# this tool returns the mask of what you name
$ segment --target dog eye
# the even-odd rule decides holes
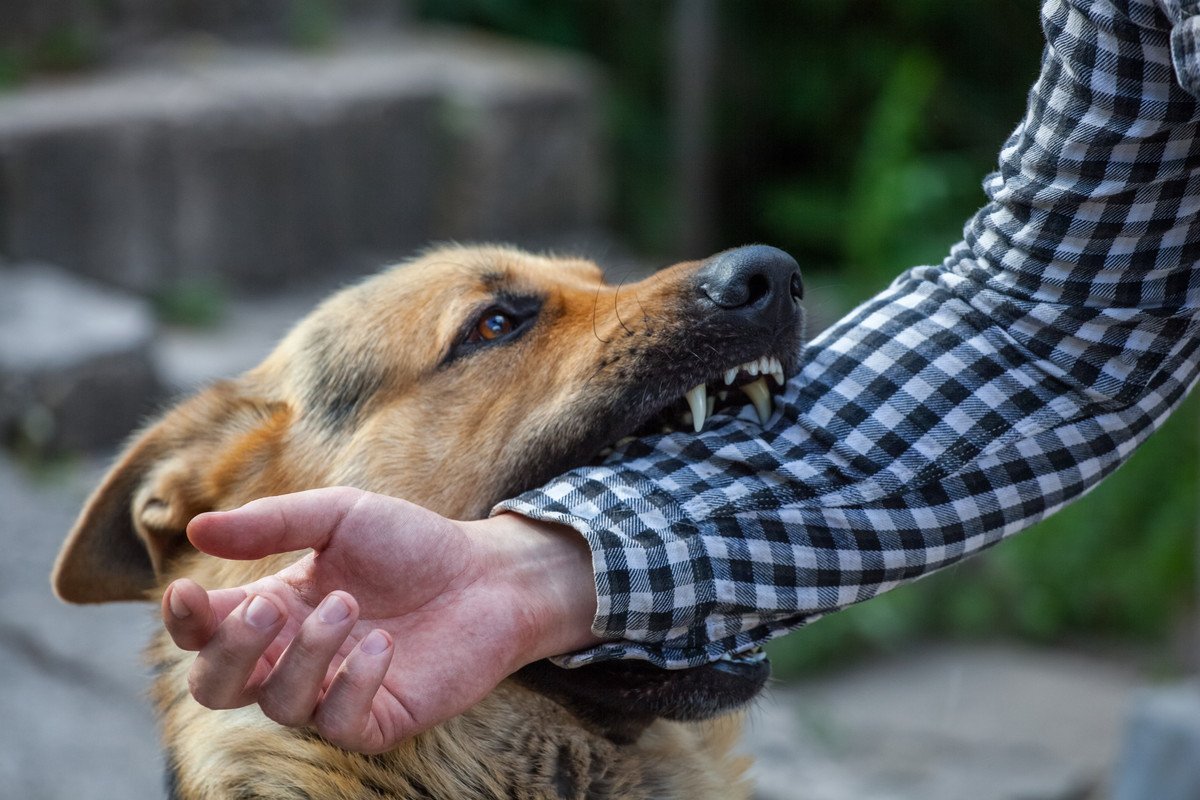
[[[515,341],[532,329],[540,313],[543,299],[538,296],[506,294],[497,298],[495,305],[481,306],[482,310],[464,320],[464,327],[460,330],[458,342],[452,346],[442,362],[446,364],[484,348],[495,346],[505,346]]]
[[[515,322],[508,314],[495,310],[488,310],[481,318],[469,337],[467,341],[491,341],[512,332],[515,327]]]

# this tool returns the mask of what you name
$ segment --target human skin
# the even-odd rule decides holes
[[[268,717],[287,726],[310,726],[335,745],[365,753],[382,752],[477,703],[510,673],[535,660],[588,647],[599,642],[589,629],[597,608],[590,552],[584,540],[571,529],[510,514],[469,522],[450,520],[407,501],[347,488],[333,488],[260,499],[232,511],[201,514],[188,525],[188,537],[198,549],[221,558],[248,559],[308,548],[313,551],[278,573],[243,586],[209,591],[187,578],[170,583],[162,599],[162,620],[177,646],[199,652],[189,675],[190,692],[204,706],[223,710],[257,703]],[[304,620],[290,640],[283,631],[288,618]]]

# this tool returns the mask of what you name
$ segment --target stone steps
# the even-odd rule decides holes
[[[86,281],[44,264],[26,264],[0,268],[0,445],[10,445],[27,454],[85,450],[112,445],[122,440],[162,401],[162,386],[152,355],[157,326],[147,302],[137,297]]]
[[[40,260],[145,294],[196,280],[216,280],[237,290],[279,290],[402,257],[433,239],[536,241],[558,231],[591,229],[601,224],[607,187],[596,114],[598,81],[590,67],[577,59],[461,34],[413,30],[345,41],[320,54],[256,47],[160,45],[111,69],[67,81],[43,80],[0,96],[0,254],[12,260]]]

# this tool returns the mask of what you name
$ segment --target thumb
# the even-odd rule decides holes
[[[255,500],[235,510],[200,514],[191,520],[187,528],[187,537],[201,551],[223,558],[247,560],[308,548],[324,549],[350,510],[366,493],[352,488],[338,487],[318,489]]]

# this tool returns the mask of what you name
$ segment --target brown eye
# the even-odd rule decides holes
[[[514,325],[512,318],[502,312],[489,312],[482,317],[476,328],[475,334],[482,340],[490,341],[512,332]]]

